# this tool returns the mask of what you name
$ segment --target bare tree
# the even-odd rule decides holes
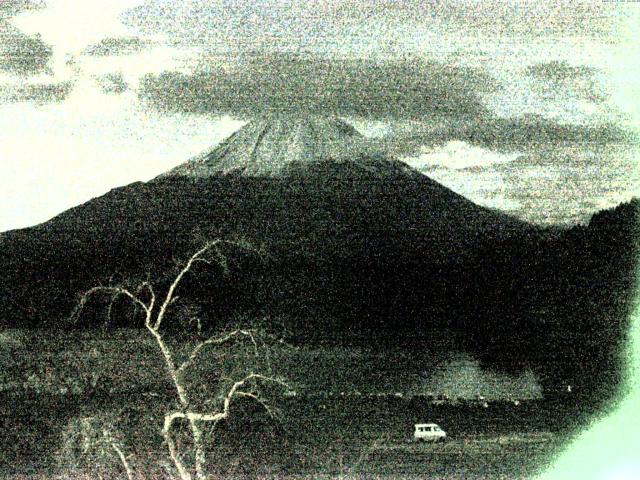
[[[126,455],[122,440],[116,432],[111,415],[97,415],[75,419],[69,424],[63,434],[63,441],[62,452],[65,456],[74,457],[74,450],[79,448],[81,456],[91,457],[93,462],[97,457],[105,461],[115,455],[119,462],[124,468],[128,480],[133,480],[135,476],[133,467],[130,462],[131,455]]]
[[[133,291],[121,286],[96,286],[83,294],[73,316],[79,316],[86,303],[94,294],[110,294],[109,315],[116,300],[121,297],[127,298],[144,313],[144,326],[153,337],[162,355],[165,367],[176,393],[179,407],[165,415],[162,433],[172,461],[179,475],[182,480],[191,480],[194,469],[196,479],[200,480],[206,477],[206,460],[205,443],[203,426],[208,423],[214,427],[229,417],[232,402],[239,398],[249,398],[259,403],[272,416],[274,411],[255,388],[259,383],[287,384],[275,377],[253,372],[235,380],[224,394],[218,409],[211,411],[202,411],[195,406],[185,375],[205,349],[220,346],[241,340],[250,341],[257,355],[258,342],[253,331],[248,329],[237,329],[224,334],[210,337],[198,342],[181,362],[176,361],[176,356],[165,339],[161,328],[170,308],[178,299],[175,292],[185,277],[197,263],[216,264],[226,271],[228,267],[226,257],[219,247],[226,242],[243,248],[247,247],[238,243],[221,240],[209,241],[199,250],[193,254],[173,279],[164,296],[160,299],[150,281],[141,282]],[[177,447],[172,435],[172,428],[177,420],[183,420],[188,423],[193,443],[194,465],[190,468]],[[131,470],[129,464],[123,464],[129,475]]]

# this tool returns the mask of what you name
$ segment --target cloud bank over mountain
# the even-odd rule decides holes
[[[269,111],[310,111],[321,114],[380,118],[389,117],[407,119],[422,118],[426,115],[473,118],[484,115],[486,111],[481,102],[481,96],[497,87],[491,76],[480,70],[414,58],[381,62],[364,59],[328,59],[316,56],[267,53],[234,59],[233,64],[225,63],[225,59],[191,75],[173,72],[147,76],[141,83],[140,97],[151,105],[164,109],[190,112],[227,113],[239,116],[253,116]]]

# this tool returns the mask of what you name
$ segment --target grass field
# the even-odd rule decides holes
[[[388,359],[344,349],[297,349],[277,352],[271,358],[275,375],[292,377],[292,391],[275,391],[270,399],[280,412],[274,420],[252,402],[238,401],[231,420],[218,427],[209,449],[210,469],[215,475],[254,476],[353,477],[361,475],[400,478],[525,478],[544,465],[564,445],[576,426],[590,412],[569,400],[530,400],[516,406],[508,402],[492,402],[487,409],[472,404],[435,406],[428,398],[393,393],[403,379],[385,386],[387,394],[358,391],[366,385],[366,378],[378,366],[382,371]],[[124,477],[124,472],[113,452],[84,448],[83,419],[111,428],[142,478],[167,476],[162,464],[168,462],[160,431],[163,415],[173,407],[174,395],[154,345],[143,331],[53,333],[15,330],[3,332],[0,338],[0,360],[2,367],[0,381],[0,471],[4,476],[96,478],[100,471],[103,478]],[[448,441],[442,445],[416,444],[411,441],[414,422],[437,421],[448,433]],[[234,370],[236,362],[213,355],[200,365],[196,377],[206,379],[222,370]],[[344,376],[343,367],[363,363],[355,372],[356,379]],[[351,388],[352,395],[337,391]]]

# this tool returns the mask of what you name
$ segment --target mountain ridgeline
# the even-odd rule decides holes
[[[504,370],[533,369],[547,385],[571,382],[595,393],[608,393],[617,383],[635,282],[635,262],[638,251],[639,200],[596,214],[588,225],[564,229],[536,227],[498,211],[479,206],[397,160],[360,152],[358,131],[340,120],[310,117],[300,118],[266,117],[246,125],[217,148],[146,183],[135,183],[112,191],[37,226],[0,235],[0,322],[5,326],[65,328],[105,325],[141,325],[141,321],[123,299],[115,305],[116,314],[107,320],[102,300],[91,302],[80,321],[69,320],[80,294],[93,286],[151,278],[161,290],[183,262],[209,238],[244,239],[261,249],[262,256],[231,246],[224,247],[230,267],[228,276],[216,268],[198,266],[180,287],[179,296],[208,325],[220,327],[254,318],[291,342],[395,344],[427,354],[432,349],[447,348],[470,353],[489,367]]]

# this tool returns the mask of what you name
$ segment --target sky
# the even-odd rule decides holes
[[[640,45],[635,34],[640,23],[640,5],[635,2],[551,2],[339,0],[328,1],[240,0],[0,0],[0,231],[31,226],[121,185],[150,179],[213,146],[265,110],[305,111],[342,117],[364,133],[370,143],[474,201],[540,224],[586,223],[592,213],[639,195],[640,75]]]
[[[0,232],[33,225],[119,186],[157,176],[214,145],[265,110],[308,110],[343,117],[368,137],[368,141],[474,201],[538,223],[570,225],[587,222],[592,213],[639,195],[640,75],[640,2],[618,1],[542,0],[538,1],[404,0],[304,0],[0,0]],[[581,463],[597,474],[582,478],[637,478],[636,428],[628,428],[638,408],[637,398],[612,428],[589,430],[590,447],[560,460],[565,469],[554,478],[569,478]],[[628,474],[599,475],[603,451],[614,465],[616,450],[634,459]],[[465,360],[460,364],[472,379],[478,368]],[[610,450],[602,451],[604,437]]]

